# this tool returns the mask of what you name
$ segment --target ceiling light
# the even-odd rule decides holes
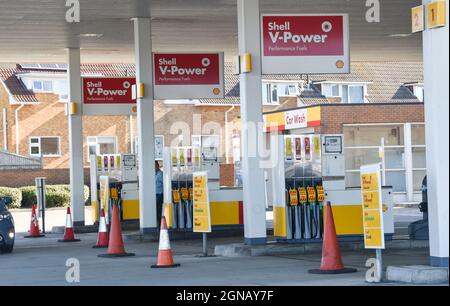
[[[408,34],[393,34],[389,35],[389,37],[393,37],[394,38],[398,37],[403,38],[408,37],[412,35],[411,33],[406,33]]]
[[[103,34],[89,33],[85,33],[78,35],[81,37],[95,38],[99,38],[103,37]]]

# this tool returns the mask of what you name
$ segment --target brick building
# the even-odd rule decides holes
[[[424,131],[422,64],[417,62],[353,62],[352,73],[347,75],[297,75],[265,76],[263,80],[263,110],[267,112],[321,105],[321,126],[314,132],[321,133],[352,133],[350,129],[374,126],[396,127],[403,138],[405,125],[420,134]],[[65,106],[67,95],[66,66],[55,64],[19,64],[0,68],[0,107],[2,111],[0,146],[4,154],[14,153],[27,160],[36,159],[41,162],[41,169],[16,171],[0,164],[0,186],[19,186],[33,184],[35,176],[46,176],[49,183],[68,183],[68,128]],[[233,184],[233,163],[240,153],[239,78],[231,73],[231,65],[226,64],[226,98],[218,100],[193,100],[155,101],[155,134],[163,136],[165,146],[190,145],[194,135],[216,135],[220,145],[222,161],[222,184],[228,185]],[[136,119],[132,116],[85,116],[83,120],[85,175],[88,183],[89,152],[98,154],[136,152]],[[83,64],[81,73],[86,76],[133,76],[135,72],[133,64]],[[420,140],[414,149],[421,166],[424,158],[424,143]],[[372,154],[375,144],[370,143],[350,149]],[[420,175],[426,170],[417,166],[413,172],[417,177],[413,184],[416,191]],[[405,154],[404,140],[391,149],[400,150],[400,155]],[[349,181],[352,173],[349,168]],[[376,135],[386,131],[377,131]]]

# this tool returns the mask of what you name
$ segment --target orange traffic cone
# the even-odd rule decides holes
[[[118,205],[113,204],[113,210],[110,233],[108,250],[107,254],[101,254],[97,257],[125,257],[134,256],[134,253],[127,253],[125,250],[123,241],[120,221],[119,214]]]
[[[66,218],[66,222],[64,236],[63,240],[58,240],[58,242],[77,242],[81,241],[79,239],[75,239],[72,220],[70,207],[68,207],[67,210]]]
[[[92,248],[108,248],[108,234],[105,217],[105,213],[104,209],[102,209],[100,218],[99,227],[98,239],[96,245]]]
[[[332,210],[331,204],[332,203],[328,202],[326,208],[326,217],[324,235],[322,253],[322,258],[321,265],[320,269],[309,270],[308,272],[314,274],[334,274],[353,273],[358,271],[356,269],[348,268],[344,267],[340,253],[339,245],[337,239],[336,232]]]
[[[173,256],[170,243],[168,229],[165,216],[162,216],[161,222],[160,235],[159,250],[158,255],[157,264],[152,266],[152,268],[171,268],[180,266],[179,264],[175,264],[173,260]]]
[[[39,227],[39,224],[38,219],[36,215],[36,206],[34,205],[32,205],[31,221],[30,224],[29,236],[25,236],[24,238],[36,238],[45,237],[45,235],[41,234]]]

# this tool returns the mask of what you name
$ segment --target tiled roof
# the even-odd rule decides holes
[[[419,102],[419,100],[413,95],[411,91],[403,85],[407,83],[412,83],[423,82],[423,64],[420,62],[352,62],[351,74],[335,75],[311,75],[309,80],[316,81],[356,82],[371,82],[368,85],[368,100],[372,103],[386,103]]]
[[[263,80],[277,80],[308,81],[317,82],[321,81],[340,82],[368,82],[368,100],[373,103],[406,102],[420,102],[403,84],[423,82],[423,66],[421,62],[353,62],[351,74],[335,75],[264,75]],[[66,73],[60,70],[23,69],[18,64],[17,67],[10,67],[0,68],[0,77],[17,102],[38,102],[37,97],[27,89],[24,85],[15,75],[35,72],[50,72],[56,74]],[[239,76],[232,73],[232,67],[231,63],[225,63],[225,81],[226,95],[225,99],[201,99],[199,105],[240,105],[240,99]],[[135,76],[135,64],[82,64],[81,71],[83,75],[122,76]],[[328,103],[327,99],[320,93],[316,86],[312,85],[298,96],[301,103],[308,105]]]
[[[372,103],[395,103],[420,102],[404,84],[411,83],[423,82],[423,66],[421,62],[352,62],[351,74],[332,75],[334,74],[320,75],[264,75],[262,80],[271,80],[276,81],[280,80],[303,81],[306,83],[308,81],[316,82],[320,81],[341,82],[366,82],[368,90],[368,100]],[[239,82],[239,76],[233,75],[231,64],[226,64],[226,85],[227,91],[226,98],[216,100],[212,99],[200,100],[200,104],[221,105],[240,105]],[[316,86],[311,84],[310,87],[301,92],[299,96],[299,100],[301,104],[308,105],[325,104],[330,103],[321,93]]]
[[[7,90],[14,98],[18,102],[38,102],[38,100],[34,94],[28,90],[22,82],[16,78],[15,74],[17,73],[17,69],[13,68],[0,68],[0,79],[4,84]]]

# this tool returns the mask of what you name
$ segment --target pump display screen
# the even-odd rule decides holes
[[[213,147],[203,147],[202,150],[203,160],[208,161],[217,161],[218,157],[217,152],[217,148]]]
[[[123,160],[123,165],[126,167],[136,167],[136,156],[134,155],[124,155]]]
[[[341,154],[342,152],[342,137],[340,136],[326,136],[325,139],[325,153],[337,153]]]

